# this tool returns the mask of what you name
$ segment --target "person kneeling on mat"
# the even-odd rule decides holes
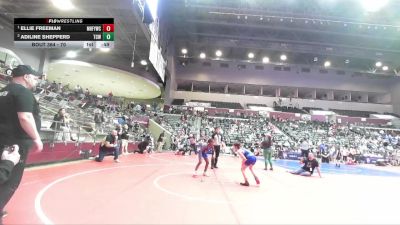
[[[100,162],[102,162],[105,156],[110,154],[114,155],[114,161],[118,163],[120,162],[118,158],[119,153],[118,142],[117,143],[118,138],[118,134],[117,130],[113,130],[100,145],[98,158],[97,156],[95,159],[95,161]]]
[[[134,153],[144,154],[147,153],[151,153],[153,151],[153,147],[152,141],[153,143],[152,137],[150,135],[146,135],[143,141],[138,144],[138,149],[133,151],[135,152]]]
[[[316,168],[320,178],[322,178],[320,170],[318,161],[315,158],[313,154],[314,153],[309,153],[307,158],[305,160],[301,160],[300,164],[301,163],[305,165],[298,170],[296,171],[290,171],[291,174],[299,175],[304,176],[312,176],[313,173],[315,168]]]
[[[255,174],[253,170],[253,166],[254,166],[257,160],[257,159],[252,152],[246,149],[242,148],[240,143],[235,143],[233,146],[233,151],[237,154],[238,154],[242,161],[241,171],[245,181],[244,183],[240,183],[240,185],[245,186],[249,186],[249,183],[245,173],[246,168],[249,167],[250,170],[257,184],[260,184],[260,182],[258,178]]]
[[[138,144],[138,149],[133,151],[135,152],[133,153],[137,153],[142,154],[147,153],[147,152],[146,148],[147,149],[149,145],[149,142],[146,140],[143,141]]]

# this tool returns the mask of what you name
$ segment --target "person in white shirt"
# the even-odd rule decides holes
[[[309,148],[309,143],[306,138],[304,138],[301,143],[300,146],[301,153],[301,157],[305,158],[308,157],[309,150],[310,146]]]
[[[221,149],[221,145],[223,145],[221,132],[221,128],[220,127],[216,127],[215,130],[214,134],[213,132],[212,138],[214,141],[214,152],[211,165],[211,169],[215,168],[219,168],[218,167],[217,165],[219,156]]]

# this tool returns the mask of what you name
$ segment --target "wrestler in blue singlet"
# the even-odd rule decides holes
[[[213,152],[213,148],[207,145],[207,146],[202,147],[201,151],[201,155],[204,159],[208,159],[208,155],[206,154],[212,154]]]
[[[250,151],[246,149],[242,148],[241,150],[246,159],[245,164],[246,165],[248,166],[253,165],[256,163],[257,159],[254,154]]]

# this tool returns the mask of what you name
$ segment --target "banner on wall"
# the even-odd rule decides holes
[[[301,116],[302,120],[309,121],[311,121],[311,115],[307,114],[302,114]]]
[[[211,107],[211,103],[197,102],[188,102],[184,105],[188,106],[197,107],[201,107],[205,108],[207,107]]]
[[[204,107],[194,107],[194,109],[193,107],[194,111],[204,111]]]

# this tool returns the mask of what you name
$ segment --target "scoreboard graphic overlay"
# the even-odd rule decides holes
[[[16,47],[27,48],[114,48],[114,18],[14,18],[14,43]]]

